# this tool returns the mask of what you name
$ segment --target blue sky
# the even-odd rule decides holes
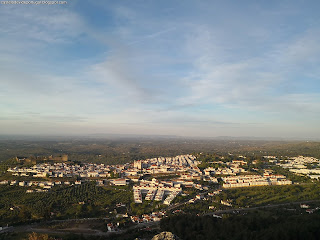
[[[0,134],[32,134],[65,135],[99,133],[150,134],[211,137],[220,136],[294,137],[312,138],[320,136],[319,118],[320,114],[320,3],[316,1],[190,1],[171,0],[167,1],[138,0],[102,1],[68,0],[66,5],[0,5]]]

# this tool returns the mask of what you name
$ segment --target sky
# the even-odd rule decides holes
[[[271,1],[157,0],[108,0],[104,1],[68,0],[61,4],[5,4],[0,0],[0,134],[49,135],[128,134],[193,136],[201,137],[240,136],[298,138],[320,138],[320,1],[284,0]]]

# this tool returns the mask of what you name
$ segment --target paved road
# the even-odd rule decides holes
[[[71,228],[67,229],[55,230],[47,228],[42,228],[41,225],[46,224],[62,222],[85,221],[89,221],[98,220],[102,218],[84,218],[82,219],[76,219],[58,220],[54,220],[43,222],[19,226],[11,228],[10,231],[17,232],[35,232],[52,234],[71,233],[81,234],[86,235],[107,236],[113,234],[121,234],[133,229],[143,228],[153,226],[157,226],[161,222],[152,222],[144,223],[133,225],[128,228],[124,229],[114,232],[104,232],[99,230],[91,229],[82,229],[86,231],[79,232],[79,229]],[[264,206],[260,206],[247,208],[236,208],[211,212],[202,215],[215,215],[227,213],[231,213],[235,211],[241,212],[254,210],[258,209],[271,208],[289,205],[294,204],[311,203],[316,202],[320,202],[320,200],[311,200],[307,201],[303,201],[286,203],[278,204],[272,204]],[[188,203],[186,202],[181,203],[170,206],[167,210],[171,210]],[[102,220],[108,219],[107,217]]]
[[[82,234],[88,236],[108,236],[114,234],[121,234],[133,229],[145,228],[148,227],[155,226],[159,225],[160,222],[152,222],[137,224],[131,226],[125,229],[123,229],[113,232],[106,232],[99,230],[93,229],[89,229],[69,228],[56,230],[52,229],[50,229],[47,227],[42,227],[42,225],[46,225],[47,224],[60,222],[87,221],[98,220],[102,218],[84,218],[82,219],[75,219],[59,220],[55,220],[25,225],[13,227],[9,230],[12,232],[33,232],[51,234],[60,234],[67,233]],[[107,219],[109,218],[104,218]]]

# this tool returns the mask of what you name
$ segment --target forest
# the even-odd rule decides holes
[[[264,155],[287,156],[296,156],[300,155],[309,156],[320,158],[320,142],[282,141],[250,140],[197,139],[173,137],[147,137],[127,138],[123,137],[117,138],[57,138],[41,138],[37,137],[19,138],[6,138],[2,137],[0,140],[0,162],[19,156],[44,156],[64,154],[68,154],[70,160],[76,161],[102,163],[109,164],[122,164],[135,160],[163,156],[174,156],[182,154],[188,154],[204,152],[205,153],[213,153],[223,155],[230,153],[255,157],[260,157]]]
[[[297,212],[292,213],[287,211],[277,209],[273,211],[256,212],[250,212],[246,214],[238,215],[225,216],[221,219],[210,216],[200,216],[187,214],[170,216],[161,220],[161,230],[172,232],[183,240],[210,240],[214,239],[218,240],[222,240],[226,239],[231,240],[253,240],[257,239],[262,240],[271,240],[275,239],[288,240],[315,240],[320,238],[320,216],[319,212],[312,214],[301,214]]]

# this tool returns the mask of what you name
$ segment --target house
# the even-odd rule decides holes
[[[112,223],[108,223],[107,226],[108,231],[112,232],[116,231],[115,227]]]
[[[200,200],[201,200],[205,197],[201,194],[197,194],[199,195],[196,195],[196,198]]]
[[[19,182],[19,186],[25,186],[26,183],[24,181],[20,181],[22,182]]]
[[[222,200],[221,199],[221,204],[228,206],[232,206],[232,205],[227,199],[226,201]]]
[[[306,209],[310,208],[310,206],[306,204],[300,204],[300,208]]]
[[[129,179],[122,179],[118,178],[120,179],[115,179],[111,180],[112,184],[116,186],[124,186],[129,184]]]
[[[9,183],[8,180],[4,180],[0,182],[1,185],[5,185]]]
[[[312,214],[314,211],[314,209],[308,209],[307,208],[306,213]]]

